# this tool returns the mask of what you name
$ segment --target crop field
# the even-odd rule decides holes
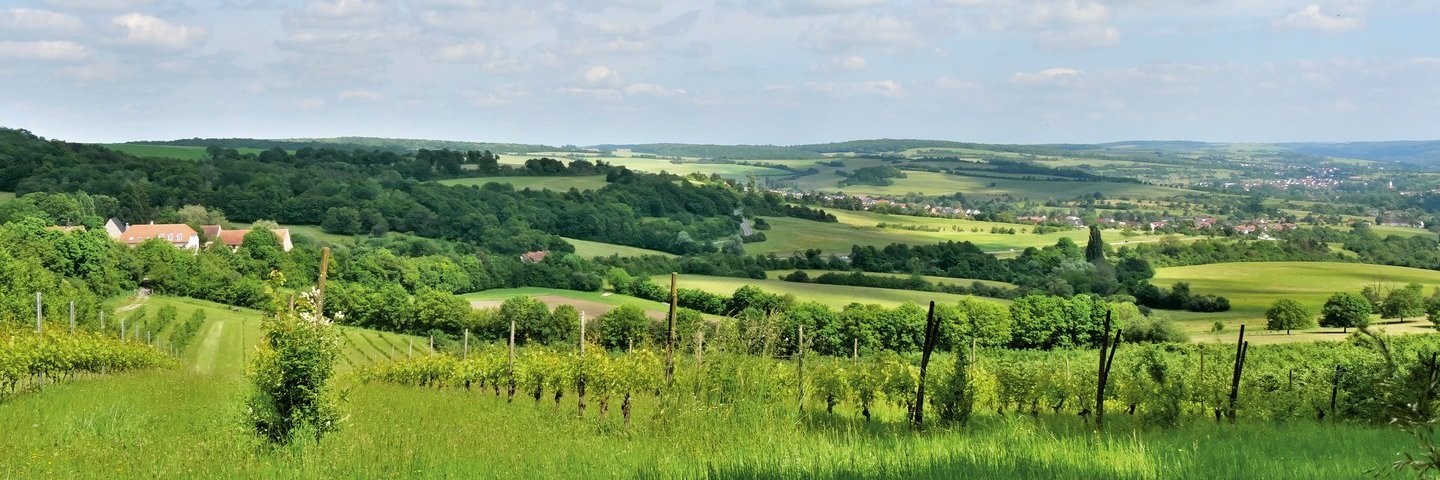
[[[792,174],[788,171],[772,168],[749,165],[718,163],[702,163],[694,159],[683,159],[678,163],[667,158],[587,155],[556,155],[550,157],[567,162],[574,158],[582,158],[591,162],[602,161],[616,165],[624,166],[632,170],[653,173],[666,172],[678,175],[687,175],[693,173],[714,174],[733,179],[743,179],[752,174],[760,177],[771,176],[786,176]],[[500,160],[501,164],[523,165],[526,160],[545,156],[532,154],[522,155],[502,154]]]
[[[1149,198],[1162,198],[1196,192],[1188,190],[1134,183],[1032,180],[944,174],[919,171],[906,171],[906,178],[896,178],[893,185],[884,186],[866,185],[853,185],[840,188],[835,182],[840,178],[832,173],[802,177],[797,182],[797,187],[826,191],[836,191],[851,194],[897,196],[912,193],[927,195],[947,195],[959,192],[968,195],[1009,196],[1031,199],[1069,199],[1098,192],[1110,197]]]
[[[148,157],[171,158],[185,160],[198,160],[206,157],[206,147],[191,146],[156,145],[136,144],[125,144],[104,144],[103,147],[141,157]],[[237,151],[242,154],[259,154],[265,150],[254,148],[238,148]]]
[[[625,257],[654,255],[668,257],[675,257],[676,255],[666,252],[615,244],[583,240],[565,237],[566,241],[575,246],[575,254],[585,258],[602,257],[608,257],[614,255]]]
[[[941,293],[854,286],[788,282],[773,278],[764,280],[696,275],[681,275],[678,283],[681,288],[694,288],[713,293],[729,295],[742,286],[754,285],[769,293],[794,295],[798,301],[813,301],[839,309],[851,303],[872,303],[892,307],[909,302],[923,305],[932,300],[937,302],[955,302],[962,298],[973,298],[1001,303],[1009,303],[998,299]],[[651,277],[655,283],[668,282],[668,275]]]
[[[1440,271],[1367,264],[1320,262],[1256,262],[1252,263],[1226,263],[1158,269],[1153,284],[1167,287],[1178,281],[1190,282],[1192,292],[1225,296],[1231,301],[1232,310],[1221,313],[1201,314],[1185,312],[1171,312],[1172,316],[1182,322],[1201,341],[1213,338],[1202,333],[1216,320],[1225,321],[1229,327],[1237,328],[1242,323],[1247,325],[1247,337],[1250,331],[1257,332],[1256,343],[1318,340],[1340,340],[1344,338],[1341,329],[1321,328],[1305,332],[1295,332],[1287,336],[1282,332],[1260,334],[1265,325],[1264,312],[1274,300],[1281,298],[1295,299],[1316,315],[1329,295],[1341,291],[1358,292],[1366,285],[1379,285],[1384,288],[1398,288],[1415,281],[1426,286],[1425,295],[1440,284]],[[1379,324],[1392,333],[1435,332],[1434,326],[1426,319],[1411,319],[1403,324]],[[1231,332],[1217,336],[1223,338],[1234,337]],[[1373,321],[1381,322],[1377,315]]]
[[[490,183],[499,183],[508,184],[517,190],[529,189],[542,190],[567,191],[572,188],[583,191],[600,189],[607,185],[604,175],[595,175],[591,176],[547,176],[543,177],[533,176],[484,177],[449,179],[438,182],[447,185],[482,185]]]
[[[744,245],[748,254],[774,253],[781,256],[812,248],[818,248],[827,253],[846,254],[855,244],[882,246],[894,243],[917,244],[930,244],[946,241],[970,241],[985,251],[998,253],[1026,248],[1053,245],[1063,237],[1068,237],[1079,243],[1084,243],[1087,232],[1078,229],[1037,235],[1032,233],[1002,234],[989,232],[993,227],[1012,228],[1029,232],[1035,226],[1027,224],[1014,224],[931,217],[922,217],[827,209],[838,218],[838,224],[791,218],[765,217],[772,228],[764,232],[767,240]],[[1188,239],[1178,235],[1162,236],[1143,234],[1127,237],[1118,230],[1106,230],[1101,233],[1108,244],[1115,246],[1160,241],[1166,238]],[[877,228],[880,223],[918,227],[923,229],[889,228]]]

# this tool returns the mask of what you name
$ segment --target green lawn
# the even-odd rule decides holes
[[[1364,286],[1378,284],[1386,288],[1398,288],[1415,281],[1426,286],[1425,295],[1440,284],[1440,271],[1368,264],[1323,262],[1256,262],[1251,263],[1226,263],[1158,269],[1153,283],[1167,288],[1177,281],[1190,282],[1192,293],[1214,294],[1227,297],[1232,305],[1231,311],[1214,314],[1199,314],[1187,312],[1175,312],[1170,315],[1185,322],[1191,331],[1198,332],[1208,329],[1213,321],[1220,320],[1237,329],[1240,323],[1247,325],[1247,336],[1264,328],[1264,311],[1278,298],[1290,298],[1298,301],[1317,314],[1327,298],[1338,291],[1359,292]],[[1322,329],[1303,334],[1262,334],[1261,342],[1328,339],[1337,340],[1344,338],[1339,329]],[[1401,325],[1383,325],[1392,332],[1433,332],[1435,328],[1427,321],[1421,319]],[[1233,338],[1234,330],[1219,337]],[[1263,335],[1278,335],[1280,338],[1264,338]],[[1204,340],[1212,337],[1203,336],[1196,339]]]
[[[141,144],[102,144],[107,148],[140,157],[149,157],[172,158],[186,160],[198,160],[206,157],[206,147],[192,146],[153,145]],[[264,151],[263,149],[249,148],[241,148],[237,149],[240,154],[258,154]]]
[[[950,294],[866,287],[788,282],[774,278],[762,280],[698,275],[680,275],[679,282],[680,288],[694,288],[714,293],[728,295],[744,285],[754,285],[770,293],[794,295],[798,301],[815,301],[838,309],[854,302],[880,304],[893,307],[908,301],[922,305],[932,300],[938,302],[955,302],[962,298],[973,298],[1007,304],[1004,300]],[[658,283],[669,283],[668,274],[651,278]]]
[[[607,185],[604,175],[594,175],[592,176],[523,176],[463,178],[443,180],[439,182],[447,185],[483,185],[489,183],[501,183],[508,184],[519,191],[524,189],[566,191],[572,188],[580,190],[593,190],[602,188]]]
[[[634,247],[562,237],[569,243],[575,246],[577,255],[585,258],[602,257],[608,257],[614,255],[625,257],[655,255],[667,257],[675,257],[676,255],[665,252]]]

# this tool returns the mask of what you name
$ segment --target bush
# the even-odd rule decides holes
[[[338,427],[340,416],[339,406],[328,384],[339,353],[339,338],[327,319],[316,317],[308,304],[297,306],[297,313],[283,312],[263,320],[264,341],[249,365],[248,376],[253,387],[246,405],[246,421],[255,432],[271,443],[286,444],[293,440],[297,432],[303,432],[317,439]]]
[[[623,349],[641,345],[645,340],[650,326],[650,322],[643,308],[632,305],[623,305],[605,313],[599,318],[601,326],[601,344],[608,349]]]
[[[1189,341],[1189,336],[1181,329],[1177,323],[1170,319],[1150,317],[1139,317],[1128,322],[1123,326],[1122,335],[1124,341],[1131,343],[1181,343]]]

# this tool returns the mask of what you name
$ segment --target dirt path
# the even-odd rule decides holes
[[[149,297],[148,296],[144,296],[136,299],[136,301],[130,304],[121,307],[116,310],[117,313],[123,313],[131,311],[136,309],[143,305],[148,301]]]
[[[197,354],[195,367],[198,372],[205,373],[212,372],[216,366],[219,348],[225,324],[222,322],[213,322],[211,327],[207,332],[201,344]]]

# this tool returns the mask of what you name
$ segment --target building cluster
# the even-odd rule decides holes
[[[208,225],[202,226],[204,246],[202,243],[202,235],[187,224],[157,224],[153,223],[133,225],[111,218],[105,223],[105,230],[110,237],[132,247],[150,239],[160,239],[182,249],[197,250],[203,247],[208,248],[213,245],[224,245],[234,250],[243,244],[245,236],[252,231],[247,229],[242,230],[226,229],[219,225]],[[290,251],[293,247],[289,229],[280,228],[271,230],[278,238],[284,251]]]

